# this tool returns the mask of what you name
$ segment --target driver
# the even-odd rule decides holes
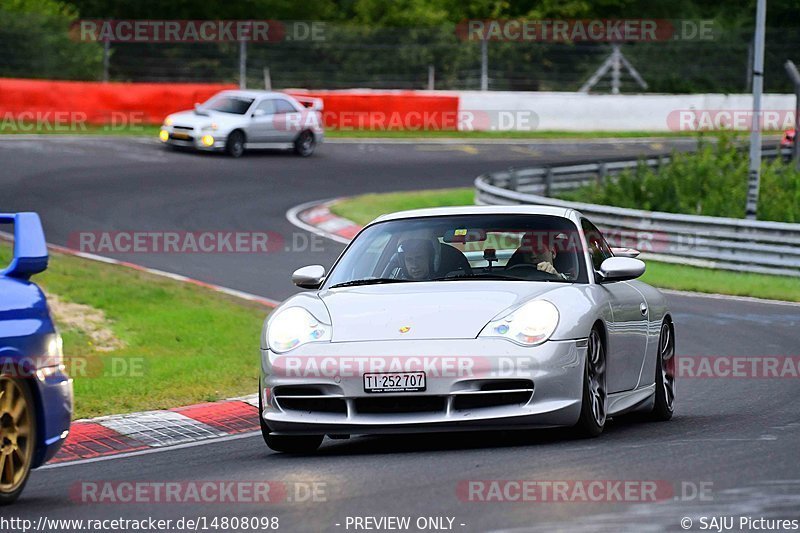
[[[405,279],[415,280],[416,281],[429,279],[434,271],[433,258],[434,260],[434,251],[432,243],[426,239],[407,239],[401,243],[398,249],[398,254],[400,259],[401,269],[400,276]]]
[[[555,269],[554,263],[557,253],[554,241],[549,235],[543,235],[539,232],[529,232],[524,234],[519,249],[522,254],[522,259],[519,263],[525,263],[535,265],[538,270],[562,277],[566,277]]]

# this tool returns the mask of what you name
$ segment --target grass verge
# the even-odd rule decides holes
[[[124,343],[124,347],[113,351],[98,351],[84,331],[61,328],[68,372],[75,380],[75,419],[108,414],[167,408],[248,394],[257,392],[259,331],[268,309],[199,287],[162,278],[123,267],[105,264],[51,252],[50,269],[32,279],[46,291],[56,295],[63,301],[84,304],[103,311],[114,334]],[[7,264],[11,256],[11,247],[0,242],[0,264]]]
[[[788,277],[725,271],[647,260],[647,270],[641,279],[645,282],[657,287],[698,292],[723,294],[800,302],[800,279]],[[331,206],[331,211],[338,215],[363,225],[382,214],[401,210],[428,207],[463,205],[473,205],[473,188],[457,188],[422,191],[363,195],[346,199]]]

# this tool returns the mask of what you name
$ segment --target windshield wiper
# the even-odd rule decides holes
[[[336,284],[329,287],[330,289],[342,287],[358,286],[365,285],[378,284],[399,283],[413,281],[411,280],[391,278],[366,278],[362,279],[353,280]]]
[[[520,278],[491,273],[478,273],[474,274],[468,274],[453,276],[438,277],[431,280],[432,281],[455,281],[471,279],[505,280],[524,280]]]
[[[568,280],[552,279],[545,278],[532,280],[530,279],[493,273],[476,273],[467,275],[440,277],[430,281],[456,281],[473,279],[482,280],[497,280],[520,281],[553,282],[565,282]]]

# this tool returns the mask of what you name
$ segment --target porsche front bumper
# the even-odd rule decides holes
[[[364,434],[572,426],[578,421],[581,405],[586,340],[549,341],[535,347],[523,347],[502,339],[469,339],[465,340],[426,340],[311,343],[281,355],[262,349],[262,417],[273,434]],[[426,390],[419,392],[365,393],[363,375],[365,371],[426,371]]]

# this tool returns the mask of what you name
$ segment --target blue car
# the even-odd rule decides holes
[[[30,281],[30,277],[45,270],[48,264],[48,252],[40,220],[36,213],[0,214],[0,228],[11,223],[14,231],[14,254],[9,266],[0,272],[0,505],[10,504],[18,498],[28,479],[31,469],[39,467],[54,456],[69,433],[73,402],[72,381],[65,373],[61,338],[51,318],[45,296],[38,286]]]

